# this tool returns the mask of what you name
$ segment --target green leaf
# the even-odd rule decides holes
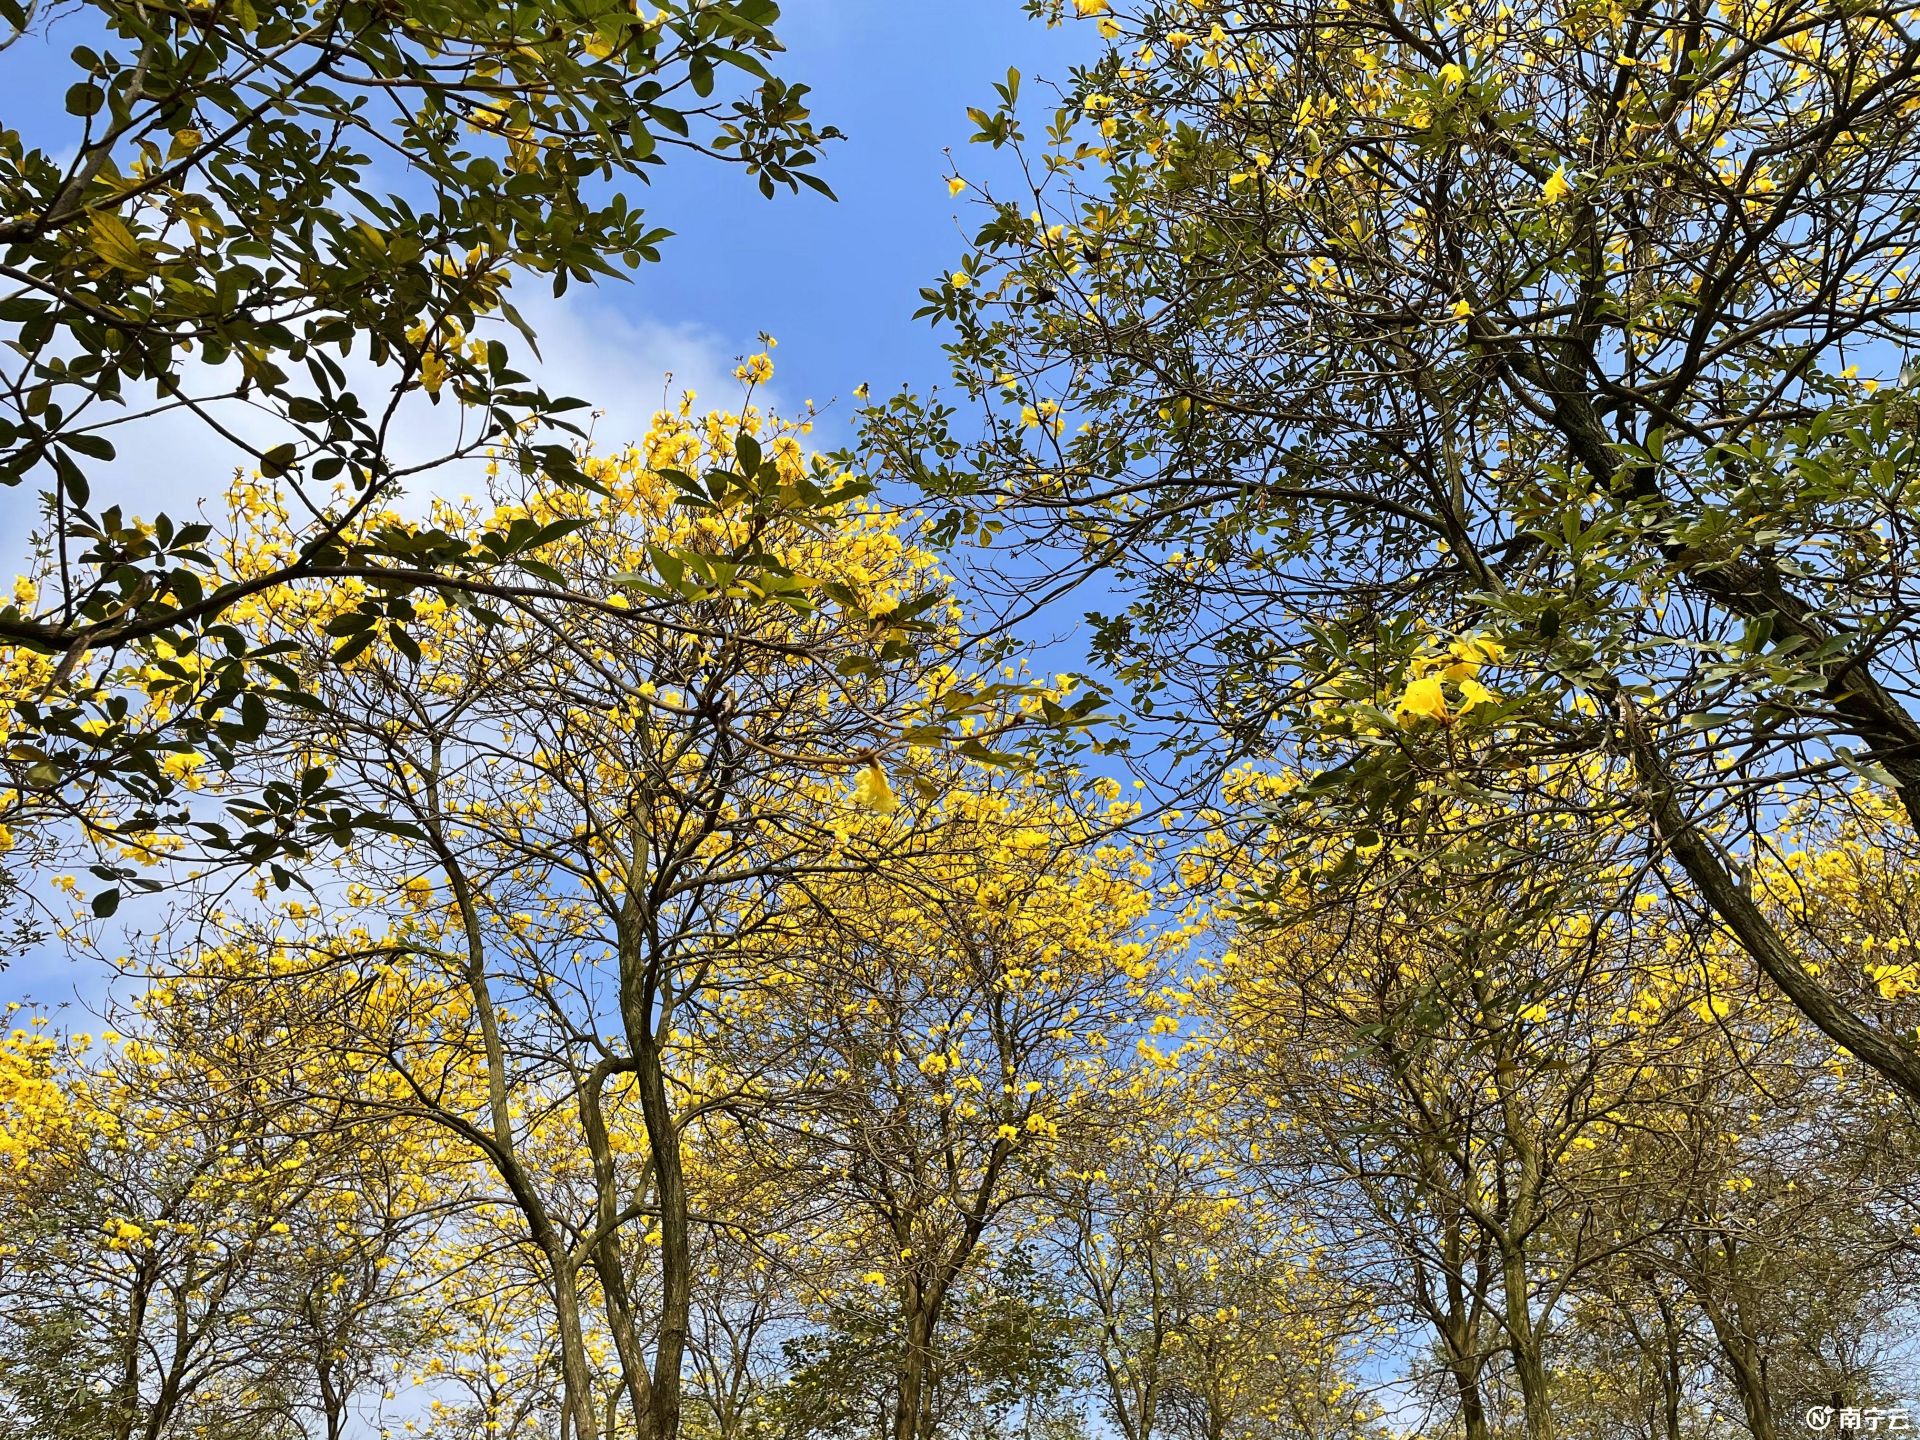
[[[331,657],[336,664],[344,665],[355,659],[369,648],[376,636],[377,630],[371,626],[348,639],[333,651]]]
[[[110,266],[136,276],[143,277],[151,273],[150,256],[144,251],[125,222],[112,212],[101,210],[92,214],[89,224],[93,252]]]
[[[762,450],[755,437],[743,430],[735,438],[735,452],[742,474],[750,476],[762,466]]]

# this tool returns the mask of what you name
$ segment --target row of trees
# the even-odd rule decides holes
[[[1920,1279],[1913,1115],[1779,996],[1735,943],[1638,870],[1596,859],[1614,837],[1569,827],[1528,848],[1499,796],[1433,795],[1433,825],[1515,858],[1487,873],[1451,860],[1425,886],[1328,902],[1321,877],[1292,863],[1327,812],[1299,777],[1242,767],[1189,840],[1171,815],[1153,840],[1118,782],[1081,776],[1079,756],[1012,764],[992,744],[1068,713],[1061,690],[967,672],[936,561],[894,517],[842,497],[769,521],[724,481],[751,465],[808,486],[797,437],[760,417],[663,413],[640,446],[582,463],[597,491],[554,488],[434,515],[448,535],[568,520],[535,554],[567,593],[490,619],[421,604],[406,635],[337,654],[352,587],[291,587],[247,616],[315,694],[223,784],[248,791],[322,765],[340,794],[393,824],[284,891],[184,884],[111,1035],[78,1037],[21,1016],[0,1067],[9,1251],[1,1260],[0,1420],[22,1435],[349,1435],[372,1423],[437,1435],[892,1437],[1117,1431],[1129,1438],[1369,1437],[1394,1424],[1438,1433],[1679,1437],[1736,1424],[1767,1440],[1810,1402],[1894,1403],[1909,1378],[1898,1340]],[[1916,918],[1885,803],[1863,791],[1846,826],[1793,825],[1753,889],[1772,921],[1847,960]],[[738,554],[748,524],[767,571],[635,579],[661,556]],[[1883,940],[1877,983],[1897,997],[1911,977],[1903,946]],[[1566,797],[1605,773],[1573,765],[1539,783]],[[839,595],[834,608],[777,599],[783,586]],[[68,939],[84,945],[91,907],[75,894]],[[128,863],[166,864],[160,836]]]
[[[656,237],[607,181],[691,148],[796,184],[827,133],[771,73],[774,8],[757,0],[607,10],[99,7],[122,58],[82,46],[65,150],[0,133],[0,323],[12,327],[0,479],[48,487],[35,567],[0,618],[7,703],[0,845],[45,928],[84,951],[129,890],[165,891],[103,1033],[20,1014],[0,1056],[0,1435],[633,1437],[1124,1435],[1129,1440],[1775,1436],[1812,1402],[1888,1407],[1907,1394],[1920,1262],[1916,712],[1906,251],[1920,68],[1906,12],[1870,4],[1073,3],[1102,45],[1030,148],[1013,75],[974,137],[1023,159],[1030,189],[989,207],[970,254],[927,296],[976,417],[906,394],[868,411],[856,453],[824,460],[753,403],[771,361],[746,360],[735,413],[663,412],[633,446],[597,450],[507,356],[513,276],[577,280],[650,257]],[[91,508],[89,473],[134,405],[193,414],[252,457],[204,524]],[[966,538],[1016,558],[969,577],[1026,605],[1097,576],[1092,650],[1126,709],[1092,739],[1100,694],[978,640],[944,565]],[[431,501],[391,444],[395,414],[446,399],[471,423],[445,458],[488,466],[485,502]],[[930,496],[927,524],[872,503],[871,476]],[[1150,807],[1119,778],[1127,748],[1173,799]],[[414,167],[376,194],[362,144]],[[710,99],[729,70],[760,82],[738,102]]]

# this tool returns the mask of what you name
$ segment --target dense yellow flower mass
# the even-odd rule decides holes
[[[60,1042],[36,1028],[15,1027],[0,1043],[0,1165],[7,1173],[7,1186],[23,1185],[29,1172],[59,1143],[73,1123],[62,1088],[56,1079],[55,1059]]]

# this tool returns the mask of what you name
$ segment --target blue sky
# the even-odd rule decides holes
[[[718,405],[738,394],[729,376],[733,357],[753,351],[762,330],[779,339],[777,379],[767,397],[777,409],[839,400],[816,434],[825,449],[846,441],[853,388],[868,380],[881,395],[906,382],[921,388],[945,380],[940,333],[910,320],[919,288],[950,268],[975,220],[944,185],[952,163],[974,178],[1005,177],[1009,159],[968,141],[967,106],[986,103],[1010,66],[1028,81],[1064,77],[1071,64],[1094,53],[1093,27],[1072,22],[1051,29],[1024,16],[1018,0],[973,0],[958,9],[900,0],[791,0],[778,29],[789,49],[776,68],[785,80],[810,85],[816,121],[838,126],[848,137],[830,146],[820,171],[840,196],[837,204],[809,192],[764,199],[749,176],[730,166],[680,156],[635,196],[655,222],[675,232],[660,263],[637,270],[630,281],[574,290],[560,306],[542,302],[543,286],[522,287],[515,299],[541,332],[545,382],[609,411],[600,438],[611,444],[633,438],[664,395],[663,371]],[[221,489],[235,457],[212,450],[199,427],[163,423],[149,430],[137,464],[111,467],[132,513],[179,512]],[[0,83],[9,123],[57,153],[72,124],[61,102],[72,73],[66,55],[89,18],[84,13],[0,52]],[[36,508],[30,496],[0,493],[0,559],[15,561]]]
[[[966,247],[956,214],[965,210],[946,190],[947,146],[963,174],[986,174],[999,156],[965,140],[972,129],[964,108],[992,101],[992,85],[1013,65],[1029,78],[1059,77],[1097,43],[1091,26],[1070,23],[1051,30],[1024,17],[1016,0],[973,0],[955,7],[904,0],[792,0],[781,27],[791,52],[781,70],[787,78],[814,86],[816,118],[844,129],[850,137],[832,148],[823,172],[840,197],[838,205],[809,195],[767,201],[742,177],[684,165],[657,187],[661,222],[678,231],[663,260],[610,302],[660,320],[701,323],[739,349],[763,328],[778,337],[781,393],[825,401],[868,379],[881,394],[903,380],[921,384],[943,378],[938,333],[909,320],[918,293]]]

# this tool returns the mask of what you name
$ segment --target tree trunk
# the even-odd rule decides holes
[[[651,1429],[647,1440],[677,1440],[682,1404],[681,1374],[688,1337],[691,1295],[690,1224],[679,1131],[666,1091],[663,1063],[658,1044],[650,1028],[635,1044],[641,1107],[653,1163],[660,1235],[661,1313],[651,1384]]]
[[[892,1427],[892,1440],[931,1440],[933,1404],[932,1341],[937,1306],[912,1293],[911,1286],[906,1341],[901,1355]]]
[[[1755,1440],[1778,1440],[1766,1379],[1764,1359],[1753,1337],[1717,1303],[1702,1303],[1727,1364],[1747,1425]]]
[[[1527,1440],[1554,1440],[1551,1387],[1543,1359],[1541,1337],[1531,1312],[1526,1276],[1524,1252],[1516,1246],[1507,1248],[1502,1256],[1508,1349],[1522,1397]]]

